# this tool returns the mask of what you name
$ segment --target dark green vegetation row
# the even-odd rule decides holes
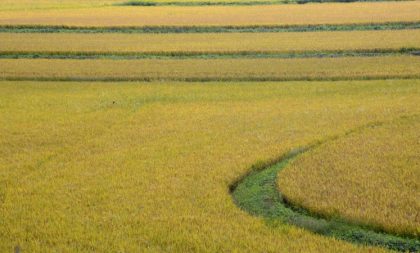
[[[400,22],[380,23],[358,24],[335,24],[313,25],[270,25],[234,26],[151,26],[129,27],[88,27],[66,26],[53,26],[31,25],[0,25],[0,32],[7,33],[231,33],[252,32],[256,32],[260,33],[265,32],[301,32],[324,31],[339,31],[382,30],[393,30],[416,29],[420,29],[420,21],[415,22]]]
[[[318,3],[344,2],[342,3],[350,2],[369,2],[392,1],[411,1],[409,0],[292,0],[270,1],[168,1],[162,2],[146,1],[142,1],[136,0],[138,1],[129,1],[121,3],[115,4],[118,6],[241,6],[264,5],[289,4],[295,4]]]
[[[309,212],[301,207],[292,206],[288,202],[277,188],[277,179],[279,171],[286,167],[288,163],[299,155],[329,141],[334,140],[342,136],[335,136],[326,140],[318,142],[303,148],[296,149],[278,159],[265,163],[263,162],[253,166],[250,173],[246,175],[241,179],[233,184],[230,189],[235,203],[242,209],[253,215],[264,217],[269,225],[275,225],[279,223],[286,223],[300,227],[321,235],[329,236],[357,244],[384,247],[393,250],[405,252],[415,252],[420,251],[420,241],[416,238],[409,238],[388,234],[375,228],[351,223],[336,217],[335,218],[323,217]],[[376,122],[346,132],[344,136],[361,131],[367,128],[383,125],[385,122]]]
[[[408,75],[404,76],[392,75],[373,75],[369,76],[365,76],[347,77],[343,76],[335,77],[317,77],[307,76],[285,77],[270,77],[242,76],[238,77],[234,76],[222,77],[164,77],[166,76],[158,77],[111,77],[113,76],[105,77],[79,77],[75,76],[63,77],[14,77],[0,76],[0,81],[51,81],[58,82],[56,81],[93,82],[147,82],[164,81],[187,82],[264,82],[298,81],[335,81],[358,80],[397,80],[420,79],[420,75]]]
[[[117,59],[115,60],[122,59],[126,60],[133,59],[212,59],[235,58],[326,58],[349,57],[371,57],[397,55],[409,55],[420,56],[420,48],[403,48],[399,49],[386,49],[338,51],[309,51],[285,53],[279,52],[257,52],[250,51],[228,52],[150,52],[0,52],[0,59]]]

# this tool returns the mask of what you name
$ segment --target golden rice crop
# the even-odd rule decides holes
[[[420,75],[420,58],[413,56],[390,56],[388,57],[358,57],[324,58],[286,59],[195,59],[169,60],[153,59],[131,60],[81,60],[31,59],[0,59],[0,78],[7,79],[23,79],[98,79],[103,80],[154,79],[187,80],[185,79],[208,80],[271,80],[336,79],[404,77],[415,77]]]
[[[0,11],[8,10],[27,10],[46,9],[50,9],[54,8],[56,9],[73,8],[77,8],[96,7],[109,5],[124,2],[123,0],[88,0],[90,1],[82,0],[1,0]]]
[[[22,252],[152,252],[383,252],[386,250],[364,247],[316,235],[294,227],[280,224],[275,227],[238,209],[229,195],[229,185],[247,172],[252,164],[259,160],[265,161],[279,156],[292,149],[376,120],[388,120],[405,114],[420,113],[419,103],[420,81],[416,80],[372,81],[245,83],[132,83],[0,82],[0,252],[10,252],[18,244]]]
[[[385,125],[368,129],[331,142],[303,155],[292,163],[289,167],[280,173],[279,187],[284,195],[292,202],[316,212],[330,216],[337,215],[351,221],[371,226],[395,233],[418,236],[420,232],[420,218],[418,214],[420,207],[419,189],[420,185],[420,130],[420,116],[412,119],[404,119]]]
[[[0,7],[0,11],[5,10],[18,10],[51,9],[76,8],[90,8],[95,7],[116,5],[125,3],[131,0],[88,0],[90,1],[82,0],[23,0],[2,0]],[[180,2],[208,2],[201,0],[151,0],[143,1],[139,0],[136,2],[143,2],[160,3],[169,2],[173,3]],[[216,0],[220,3],[227,2],[240,2],[244,0]],[[252,2],[267,2],[267,0],[252,0]]]
[[[360,2],[343,4],[339,3],[332,3],[297,5],[248,6],[217,6],[183,7],[166,6],[158,7],[107,7],[97,8],[48,10],[18,11],[3,11],[0,16],[0,25],[57,25],[80,26],[160,26],[169,25],[174,26],[181,25],[185,26],[216,25],[284,25],[307,24],[333,24],[394,22],[415,21],[420,21],[420,1],[404,1],[402,2]]]
[[[280,33],[226,33],[170,34],[44,34],[32,33],[28,34],[10,33],[0,33],[0,51],[5,52],[11,51],[18,52],[241,52],[245,51],[262,52],[291,52],[314,51],[349,50],[399,49],[405,47],[415,47],[420,48],[420,30],[389,30],[387,31],[306,32]]]

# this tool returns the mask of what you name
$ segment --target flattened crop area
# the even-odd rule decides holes
[[[419,250],[418,122],[413,120],[420,112],[420,1],[292,4],[288,2],[232,2],[208,3],[197,0],[153,1],[146,6],[114,0],[76,1],[37,1],[5,1],[0,13],[0,252],[266,252],[387,252],[391,250]],[[316,146],[282,167],[278,181],[276,167],[269,167],[292,152],[310,146]],[[269,178],[259,177],[261,184],[247,178],[257,170]],[[293,210],[309,217],[302,220],[293,214],[284,219]],[[273,207],[282,199],[290,209]],[[237,195],[231,192],[239,182],[243,182]],[[375,126],[376,122],[395,122],[391,125]],[[269,193],[256,196],[266,185]],[[266,215],[264,209],[277,215]],[[348,133],[361,127],[363,131]]]

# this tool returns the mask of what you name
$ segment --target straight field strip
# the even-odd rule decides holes
[[[193,7],[160,6],[152,7],[129,7],[119,6],[78,9],[14,11],[3,11],[0,16],[0,25],[24,26],[29,25],[42,25],[46,26],[57,25],[88,27],[97,26],[104,27],[127,26],[192,26],[218,26],[271,25],[340,24],[353,24],[420,21],[420,1],[401,1],[396,2],[376,2],[332,3],[296,5],[248,6],[215,6]]]
[[[412,56],[386,56],[384,57],[353,57],[331,58],[281,59],[191,59],[166,60],[156,59],[130,60],[77,60],[69,59],[65,60],[55,59],[0,59],[0,79],[9,80],[102,80],[108,81],[125,80],[177,80],[196,81],[239,80],[243,81],[252,80],[327,80],[406,78],[415,78],[420,77],[420,57]]]
[[[211,26],[207,25],[193,26],[183,25],[185,26],[172,26],[168,25],[162,26],[111,26],[107,27],[93,26],[88,27],[59,25],[0,25],[0,33],[83,33],[122,33],[126,34],[147,33],[221,33],[264,33],[287,32],[303,32],[348,31],[368,31],[391,30],[409,30],[420,29],[420,21],[411,21],[397,22],[388,22],[342,24],[315,24],[293,25],[243,25],[239,26],[225,25]]]
[[[25,10],[59,9],[66,9],[89,8],[108,6],[162,6],[166,5],[171,6],[202,6],[225,5],[249,5],[253,6],[258,5],[293,4],[298,3],[323,2],[342,2],[345,0],[265,0],[215,0],[211,1],[205,0],[91,0],[87,1],[79,0],[39,0],[35,1],[31,0],[2,0],[0,8],[0,11]],[[354,0],[357,1],[395,1],[393,0]],[[410,0],[398,0],[401,1],[412,1]]]
[[[117,53],[144,53],[157,54],[178,52],[178,54],[205,53],[238,53],[251,52],[256,54],[261,53],[300,53],[310,51],[330,52],[335,51],[364,51],[397,50],[403,48],[420,48],[420,29],[418,30],[361,31],[289,33],[269,33],[265,34],[255,33],[225,33],[195,34],[66,34],[42,34],[32,33],[28,34],[14,33],[0,33],[0,53],[38,53],[42,52],[57,53],[57,52],[110,54]]]

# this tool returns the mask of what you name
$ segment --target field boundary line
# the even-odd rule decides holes
[[[420,20],[416,21],[406,22],[363,23],[357,24],[345,24],[293,25],[247,25],[243,26],[239,25],[217,26],[166,26],[111,26],[107,27],[95,26],[77,26],[55,25],[0,25],[0,33],[243,33],[256,32],[260,33],[277,32],[288,32],[343,31],[359,31],[382,30],[405,30],[420,29]]]
[[[114,4],[114,6],[139,6],[143,7],[152,6],[247,6],[270,5],[297,4],[318,3],[339,3],[362,2],[390,2],[411,1],[415,0],[285,0],[275,1],[271,0],[257,1],[198,1],[166,1],[162,2],[150,1],[141,1],[131,0],[133,1],[128,1]]]
[[[113,59],[117,60],[120,59],[125,60],[134,59],[203,59],[236,58],[282,58],[286,59],[291,58],[327,58],[350,57],[374,57],[381,56],[404,55],[411,55],[420,56],[420,48],[399,48],[395,49],[378,49],[356,50],[304,51],[291,52],[277,51],[201,51],[178,51],[144,52],[120,52],[116,51],[112,52],[76,51],[70,51],[66,52],[62,51],[0,51],[0,59]]]
[[[373,121],[346,131],[342,134],[338,134],[315,141],[305,146],[296,148],[276,158],[253,165],[248,172],[233,182],[229,187],[234,203],[241,209],[253,215],[265,218],[267,222],[273,225],[279,222],[300,227],[317,234],[332,237],[360,245],[377,246],[386,248],[397,251],[408,252],[415,252],[420,251],[420,243],[419,238],[414,237],[396,235],[384,231],[378,228],[352,222],[339,218],[325,217],[319,214],[312,213],[306,209],[300,206],[292,205],[282,194],[277,186],[278,174],[283,169],[293,160],[303,153],[308,152],[320,146],[352,134],[360,133],[367,129],[381,126],[402,120],[413,119],[419,118],[419,114],[412,114],[410,115],[402,115],[396,118],[385,121]]]
[[[70,77],[16,77],[0,76],[0,81],[55,81],[78,82],[83,82],[87,81],[92,82],[139,82],[137,81],[146,82],[164,82],[168,81],[191,82],[270,82],[277,81],[275,82],[290,81],[341,81],[374,80],[397,80],[420,79],[420,74],[414,75],[383,75],[375,76],[377,75],[354,77],[312,77],[308,76],[298,77],[179,77],[125,77],[94,77],[90,78],[86,77],[76,77],[78,76]]]

